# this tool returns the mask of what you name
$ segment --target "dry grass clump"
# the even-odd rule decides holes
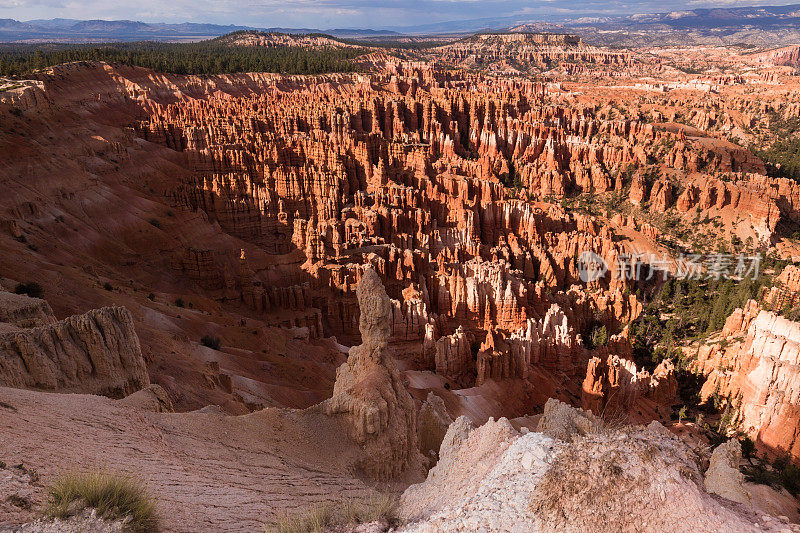
[[[604,408],[599,418],[601,422],[597,424],[593,432],[595,434],[608,436],[625,431],[630,428],[628,413],[620,406],[613,407],[608,403]]]
[[[398,521],[398,499],[394,494],[379,493],[377,494],[372,494],[365,500],[347,500],[343,506],[343,514],[348,523],[366,523],[383,520],[391,524]]]
[[[602,454],[594,454],[592,448],[581,443],[568,448],[557,457],[538,485],[531,503],[533,513],[545,519],[547,523],[563,525],[562,521],[567,517],[570,522],[577,522],[581,527],[598,528],[603,524],[611,524],[623,510],[620,505],[629,495],[643,492],[647,481],[641,477],[626,471],[626,458],[617,450],[610,450]]]
[[[314,507],[303,513],[293,515],[287,514],[279,519],[277,523],[274,527],[265,529],[266,532],[279,533],[321,533],[334,522],[334,508],[332,503],[326,503]]]
[[[620,524],[619,516],[627,516],[625,524],[632,530],[665,530],[676,520],[687,520],[691,518],[690,507],[674,506],[669,502],[690,501],[702,505],[702,487],[698,484],[701,477],[697,468],[696,454],[679,438],[656,422],[645,428],[627,427],[614,431],[605,431],[585,437],[565,448],[554,460],[537,485],[530,501],[530,512],[549,525],[552,530],[615,531],[609,524]]]
[[[387,525],[398,524],[398,499],[395,495],[379,493],[362,500],[350,499],[334,503],[330,502],[312,507],[304,512],[282,516],[275,525],[265,527],[265,531],[269,533],[320,533],[335,527],[380,521],[386,522]]]
[[[127,527],[135,531],[153,531],[157,526],[157,521],[155,501],[149,494],[141,481],[128,475],[99,472],[73,473],[62,475],[48,488],[49,500],[45,513],[51,517],[66,518],[86,508],[95,509],[99,517],[110,520],[125,519]]]

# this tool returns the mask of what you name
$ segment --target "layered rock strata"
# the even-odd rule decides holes
[[[759,448],[774,457],[788,454],[796,460],[800,457],[800,416],[798,392],[800,356],[800,323],[791,321],[772,312],[761,309],[757,302],[750,300],[744,308],[736,309],[727,319],[721,337],[727,344],[716,342],[701,346],[698,351],[696,369],[708,375],[700,395],[707,400],[715,395],[726,398],[734,413],[733,422],[753,439]]]

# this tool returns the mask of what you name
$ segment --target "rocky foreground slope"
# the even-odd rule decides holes
[[[0,460],[10,467],[20,464],[35,472],[40,481],[33,485],[5,487],[0,505],[0,528],[34,519],[46,498],[45,487],[59,475],[76,469],[118,471],[140,476],[158,502],[158,514],[163,530],[188,532],[202,530],[253,532],[278,519],[283,512],[300,513],[316,505],[342,497],[366,498],[373,489],[352,474],[351,466],[363,458],[356,447],[348,440],[346,427],[324,415],[270,409],[243,416],[229,416],[212,409],[189,413],[158,413],[135,408],[120,401],[89,395],[46,393],[1,387],[0,392],[0,432],[3,444]],[[28,505],[15,506],[14,494]]]
[[[35,506],[44,499],[43,484],[76,461],[84,465],[146,474],[147,487],[159,500],[159,516],[165,531],[225,530],[252,531],[280,517],[283,512],[302,515],[325,501],[339,505],[343,499],[365,499],[375,489],[353,476],[348,466],[362,459],[362,451],[348,443],[346,426],[324,415],[271,409],[239,417],[210,412],[162,414],[137,410],[110,399],[81,395],[64,395],[0,388],[0,429],[11,452],[4,452],[4,460],[21,463],[43,481],[30,483],[23,473],[17,486],[2,485],[9,495],[19,495]],[[575,419],[587,416],[558,403],[547,406],[551,419],[539,425],[539,432],[515,430],[504,418],[475,428],[463,417],[452,423],[443,441],[439,461],[422,484],[410,486],[402,496],[399,512],[406,519],[400,531],[590,531],[625,530],[630,524],[640,531],[684,531],[687,524],[697,531],[794,531],[799,529],[751,503],[742,504],[709,495],[704,488],[702,460],[682,441],[656,423],[646,428],[603,429],[602,423],[585,425]],[[36,516],[5,502],[0,527]]]
[[[68,394],[23,390],[41,384],[14,383],[15,388],[0,386],[0,436],[3,446],[0,456],[1,465],[21,465],[45,482],[60,474],[78,469],[120,471],[141,477],[158,501],[160,522],[167,531],[195,531],[202,529],[250,532],[286,513],[297,512],[326,502],[363,498],[375,492],[372,480],[412,482],[422,477],[422,457],[419,452],[415,405],[400,378],[395,361],[385,350],[391,324],[391,304],[375,272],[368,269],[358,290],[363,344],[352,349],[350,360],[339,368],[333,397],[320,405],[304,410],[268,409],[241,416],[227,416],[216,406],[189,413],[172,413],[160,387],[145,389],[118,400],[85,394]],[[28,482],[4,487],[0,517],[0,527],[34,517],[44,499],[42,483]],[[92,372],[73,375],[73,379],[90,387],[106,369],[97,364]],[[48,357],[47,347],[32,345],[25,354],[35,361]],[[64,362],[80,363],[84,355],[73,350],[64,354]],[[109,343],[125,340],[125,335],[104,330]],[[13,354],[0,350],[0,364],[14,361]],[[100,311],[126,318],[124,309]],[[68,381],[61,390],[69,392],[74,383]],[[134,331],[130,340],[139,342]]]
[[[439,463],[430,471],[424,483],[409,487],[402,496],[401,511],[408,522],[399,530],[408,532],[463,531],[763,531],[800,530],[800,526],[792,525],[756,511],[753,507],[718,498],[706,492],[699,458],[683,441],[655,422],[646,427],[604,428],[602,421],[551,399],[536,433],[525,429],[520,434],[506,419],[492,420],[476,429],[463,417],[451,424],[442,444]],[[743,490],[738,468],[730,474],[733,483]]]

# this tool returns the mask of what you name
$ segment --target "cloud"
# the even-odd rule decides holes
[[[60,0],[0,0],[0,9],[26,9],[30,8],[49,9],[60,9],[65,7],[65,3]]]

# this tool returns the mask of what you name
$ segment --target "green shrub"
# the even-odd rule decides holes
[[[606,345],[608,341],[609,336],[605,325],[596,325],[593,329],[591,333],[591,342],[593,346],[597,347]]]
[[[742,451],[743,456],[747,459],[749,459],[754,456],[755,450],[755,444],[751,438],[747,436],[743,436],[740,440]]]
[[[800,493],[800,467],[791,462],[787,462],[784,468],[779,471],[779,478],[782,485],[792,494],[796,496]]]
[[[43,291],[42,287],[36,282],[26,282],[17,284],[14,290],[15,294],[24,294],[34,298],[41,298]]]
[[[770,486],[774,488],[780,488],[780,482],[777,473],[766,469],[763,465],[751,466],[745,466],[743,470],[746,480],[752,483]]]
[[[63,518],[68,516],[77,509],[94,508],[100,517],[112,520],[129,517],[129,528],[135,531],[153,531],[157,525],[155,502],[147,492],[142,482],[130,476],[97,472],[75,473],[62,475],[48,489],[49,498],[46,512],[49,516]]]
[[[185,303],[183,299],[181,298],[177,298],[175,301],[175,305],[180,308],[181,308],[185,307]]]
[[[221,345],[221,341],[218,337],[210,335],[206,335],[201,338],[201,345],[205,346],[215,350],[219,350]]]

